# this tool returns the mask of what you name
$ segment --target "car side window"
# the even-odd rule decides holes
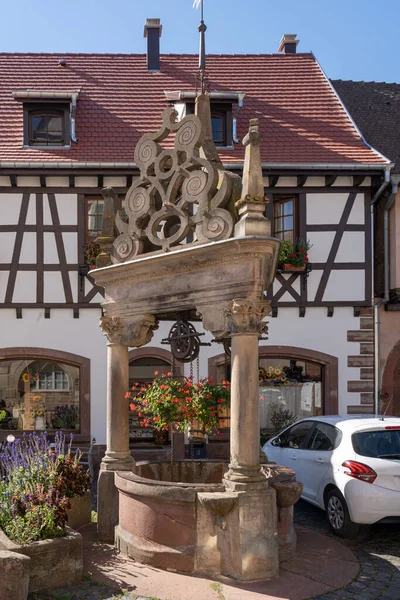
[[[309,450],[326,451],[331,451],[335,449],[339,444],[341,439],[341,432],[337,429],[329,424],[323,423],[317,423],[316,427],[311,437],[309,444]]]
[[[311,429],[314,425],[314,422],[310,421],[305,421],[296,424],[286,431],[280,436],[281,444],[280,442],[280,447],[298,448],[302,448]]]

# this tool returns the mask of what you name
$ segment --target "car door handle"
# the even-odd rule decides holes
[[[297,457],[294,455],[293,454],[290,458],[293,460],[297,460]]]
[[[316,458],[316,462],[321,463],[325,463],[325,460],[322,458]]]

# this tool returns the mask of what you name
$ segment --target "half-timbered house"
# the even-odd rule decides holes
[[[45,428],[76,429],[76,440],[105,443],[106,343],[99,326],[103,290],[95,287],[85,260],[85,243],[95,240],[101,230],[103,204],[102,189],[111,185],[118,194],[121,209],[126,192],[138,173],[133,158],[135,145],[142,133],[158,130],[162,109],[173,104],[181,117],[192,110],[198,86],[196,55],[159,55],[161,28],[157,20],[150,20],[145,27],[148,49],[144,55],[46,54],[0,54],[0,312],[1,328],[0,361],[1,431]],[[213,136],[225,167],[240,174],[245,153],[241,143],[251,117],[258,117],[263,138],[262,160],[269,214],[275,235],[283,240],[310,242],[309,265],[304,272],[278,270],[275,282],[265,293],[272,303],[268,340],[260,341],[260,368],[286,376],[261,389],[262,424],[267,427],[271,403],[284,404],[299,416],[324,413],[372,413],[374,346],[372,307],[371,202],[377,198],[390,173],[390,161],[366,143],[312,53],[298,53],[296,36],[284,36],[278,53],[261,55],[208,55],[206,86],[211,95]],[[150,346],[131,351],[131,378],[145,380],[172,362],[167,347],[161,344],[172,324],[163,321]],[[220,380],[229,377],[229,360],[217,343],[202,348],[199,364],[184,367]],[[132,437],[142,439],[152,432],[140,431],[132,425]]]
[[[394,164],[391,174],[391,179],[380,198],[374,204],[374,266],[375,326],[377,340],[375,362],[375,387],[376,405],[379,412],[400,416],[400,321],[398,313],[400,309],[400,264],[399,255],[400,234],[399,230],[400,214],[400,85],[395,83],[342,81],[332,81],[335,87],[367,141],[386,155]]]

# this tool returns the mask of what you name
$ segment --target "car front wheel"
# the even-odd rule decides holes
[[[345,538],[352,538],[356,537],[360,530],[360,526],[351,520],[345,499],[338,489],[332,489],[326,494],[325,501],[325,509],[328,522],[333,532],[339,536]]]

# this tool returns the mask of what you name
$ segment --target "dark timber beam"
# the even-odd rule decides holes
[[[334,183],[336,181],[337,177],[336,175],[326,175],[325,178],[325,183],[326,187],[331,187]]]
[[[306,311],[306,307],[304,306],[299,306],[299,317],[305,317]]]
[[[308,178],[308,175],[300,175],[298,176],[297,177],[297,187],[303,187],[305,184]]]
[[[363,175],[354,175],[353,178],[353,185],[356,187],[360,187],[363,182],[365,178],[365,176]]]
[[[277,184],[279,180],[280,176],[278,175],[270,175],[269,178],[269,187],[275,187]]]
[[[329,317],[333,317],[334,311],[334,306],[328,306],[327,309],[327,316]]]

